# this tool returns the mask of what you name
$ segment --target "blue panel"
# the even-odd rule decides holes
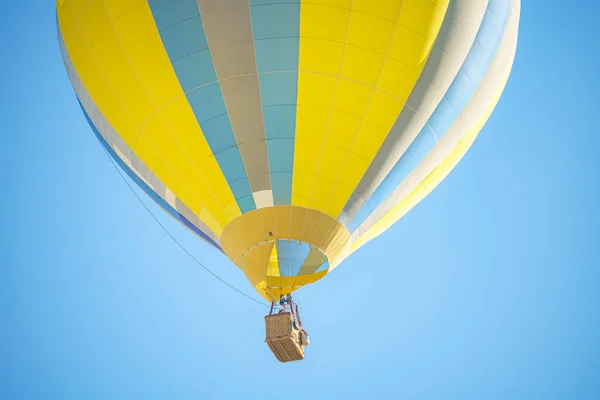
[[[476,39],[470,50],[472,61],[470,65],[463,65],[461,69],[455,78],[455,82],[453,82],[453,86],[449,87],[449,92],[453,91],[456,85],[456,81],[458,77],[464,76],[468,76],[473,70],[476,71],[481,68],[482,59],[485,55],[485,50]],[[458,92],[459,90],[454,91]],[[484,20],[485,22],[485,15]]]
[[[173,217],[181,222],[192,230],[197,235],[220,251],[222,251],[219,245],[181,214],[165,201],[151,188],[130,169],[118,156],[112,148],[98,131],[80,102],[79,104],[87,121],[96,136],[102,145],[125,173],[155,202]]]
[[[250,190],[249,182],[247,178],[243,178],[236,181],[229,182],[230,189],[232,190],[233,194],[236,199],[240,199],[244,197],[252,195],[251,188]]]
[[[260,39],[271,38],[299,37],[300,6],[299,2],[289,3],[278,2],[275,4],[257,6],[258,1],[251,0],[250,5],[252,28],[255,41]]]
[[[242,214],[253,210],[257,208],[256,207],[253,196],[247,196],[237,200],[238,205]]]
[[[190,18],[172,25],[160,32],[161,38],[165,47],[169,49],[169,57],[173,63],[185,56],[208,49],[208,45],[204,35],[202,24],[200,18]],[[194,37],[194,41],[189,39]]]
[[[298,76],[297,72],[280,72],[278,73],[268,73],[259,75],[260,87],[263,107],[275,105],[295,105],[297,101],[297,86]]]
[[[264,5],[276,4],[289,3],[300,3],[300,0],[250,0],[250,2],[251,6]]]
[[[452,117],[456,112],[452,106],[452,104],[448,101],[446,97],[443,97],[439,104],[437,109],[438,111],[437,113],[433,113],[430,117],[427,124],[425,127],[429,129],[422,129],[420,133],[426,130],[431,132],[431,127],[430,129],[429,124],[434,124],[436,127],[439,123]],[[442,104],[445,106],[440,107]]]
[[[242,179],[247,179],[244,166],[240,155],[238,147],[236,146],[221,151],[214,154],[226,178],[228,183],[230,183]]]
[[[269,158],[269,163],[271,172],[292,172],[293,166],[293,157],[288,156],[294,153],[294,139],[272,139],[267,141],[267,146]]]
[[[291,185],[292,179],[292,172],[272,172],[271,175],[272,188],[274,201],[274,205],[291,205],[291,197],[292,189]]]
[[[227,110],[223,101],[220,87],[218,83],[216,83],[199,88],[187,94],[188,101],[200,125],[205,121],[218,116],[227,114]]]
[[[291,200],[295,136],[297,89],[297,72],[267,73],[259,76],[264,115],[271,180],[275,205],[291,205]],[[273,137],[286,137],[290,139],[270,139]],[[287,161],[290,169],[282,169]],[[280,171],[291,171],[282,175]],[[286,110],[286,112],[277,113],[281,109]]]
[[[409,147],[408,151],[412,156],[414,160],[422,160],[435,145],[436,145],[437,141],[431,130],[427,129],[420,132]]]
[[[250,0],[250,9],[256,58],[267,143],[270,173],[273,195],[275,205],[287,205],[291,204],[296,117],[299,47],[300,2],[279,0]]]
[[[482,81],[498,49],[508,18],[511,2],[506,0],[490,0],[485,14],[476,36],[475,41],[458,73],[444,97],[406,152],[367,201],[373,211],[405,180],[408,175],[425,157],[433,148],[437,142],[446,132],[464,109]],[[370,214],[365,211],[363,206],[347,225],[352,233]]]
[[[248,180],[227,112],[208,46],[196,0],[150,0],[149,5],[160,32],[162,41],[178,79],[210,148],[216,159],[228,183],[243,180]],[[234,195],[241,209],[250,210],[255,208],[254,199],[246,199],[248,191],[238,189]]]
[[[180,59],[172,64],[179,81],[184,92],[187,93],[194,89],[217,81],[217,78],[209,50],[204,50],[206,51],[195,52]]]
[[[290,123],[290,121],[295,121],[296,111],[296,104],[292,105],[284,105],[268,106],[263,108],[263,115],[265,123],[266,133],[266,138],[269,139],[284,138],[295,139],[295,125]]]
[[[223,150],[234,147],[236,149],[238,149],[237,145],[228,116],[229,115],[224,114],[208,120],[202,123],[202,130],[207,141],[208,141],[213,152],[217,153]]]
[[[347,223],[346,227],[349,232],[354,232],[364,220],[366,220],[373,211],[368,203],[364,203],[359,209],[351,220]]]
[[[199,10],[196,1],[186,0],[148,0],[157,27],[159,31],[164,29],[183,20],[199,15]]]
[[[255,48],[257,64],[258,73],[277,71],[295,71],[298,69],[299,55],[299,41],[297,37],[292,38],[278,38],[258,40],[255,41]]]
[[[276,244],[279,266],[280,276],[297,276],[300,269],[307,257],[311,246],[307,243],[300,243],[294,240],[286,241],[288,240],[278,240]]]
[[[373,210],[391,194],[395,190],[397,186],[396,182],[402,182],[414,169],[417,165],[417,163],[408,150],[400,159],[388,175],[388,179],[383,181],[373,194],[367,201],[367,202]]]
[[[294,139],[272,139],[267,141],[267,147],[269,159],[269,164],[271,175],[272,188],[275,205],[287,204],[291,204],[292,178],[293,165],[294,143]]]

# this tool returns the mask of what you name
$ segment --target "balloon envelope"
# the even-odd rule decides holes
[[[473,142],[495,106],[506,83],[515,54],[520,7],[520,0],[313,0],[137,0],[57,0],[59,42],[68,74],[84,113],[99,141],[135,182],[176,219],[216,249],[225,253],[245,274],[257,291],[269,301],[322,278],[364,243],[382,233],[425,196],[451,171]]]

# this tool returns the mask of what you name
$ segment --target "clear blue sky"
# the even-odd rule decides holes
[[[439,399],[600,399],[600,190],[600,132],[598,126],[600,7],[594,0],[576,2],[529,0],[523,1],[519,45],[512,75],[498,107],[466,158],[435,191],[386,234],[366,246],[317,286],[303,305],[303,319],[313,341],[305,362],[283,365],[274,360],[264,342],[263,308],[236,295],[197,266],[165,235],[124,185],[85,121],[64,70],[57,43],[54,1],[8,2],[2,6],[0,81],[0,180],[3,189],[0,211],[0,399],[276,398],[285,399],[380,398]],[[241,272],[147,201],[177,238],[200,259],[231,283],[251,292]],[[386,273],[389,286],[380,287],[373,266]]]

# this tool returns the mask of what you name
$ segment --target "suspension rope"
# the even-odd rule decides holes
[[[300,305],[305,299],[312,291],[317,284],[321,282],[321,280],[317,280],[319,281],[314,282],[308,286],[311,286],[306,290],[303,292],[302,296],[297,303],[297,305]]]
[[[223,279],[213,272],[189,252],[167,229],[158,219],[150,209],[146,205],[130,184],[104,146],[101,146],[111,163],[130,190],[135,196],[140,203],[162,229],[185,253],[194,261],[207,272],[223,284],[243,296],[262,306],[268,307],[270,306],[243,292],[227,282]]]

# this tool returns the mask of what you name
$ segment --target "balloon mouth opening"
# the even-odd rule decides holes
[[[313,283],[324,277],[328,272],[349,254],[350,246],[350,233],[341,223],[332,217],[317,210],[296,206],[273,206],[250,211],[238,217],[225,227],[221,236],[221,245],[225,254],[243,271],[249,281],[262,296],[269,301],[291,293],[305,285]]]
[[[328,257],[321,249],[309,243],[302,242],[292,239],[278,239],[264,242],[249,250],[243,255],[241,268],[252,283],[253,277],[262,275],[262,279],[255,284],[255,288],[272,301],[276,300],[282,295],[288,295],[304,286],[315,282],[326,275],[330,266]]]

